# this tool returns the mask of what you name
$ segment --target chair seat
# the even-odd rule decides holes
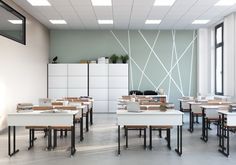
[[[163,126],[157,125],[151,125],[152,129],[172,129],[173,127],[174,126],[164,125],[165,126],[161,125]]]
[[[182,109],[182,112],[189,112],[189,109]]]
[[[47,129],[49,127],[45,126],[27,126],[24,128],[29,129]]]
[[[218,121],[220,119],[216,117],[215,118],[213,117],[209,117],[211,118],[206,118],[210,121]]]
[[[235,129],[236,129],[236,126],[228,126],[230,127],[228,128]],[[224,125],[224,127],[228,127],[227,125]]]
[[[194,115],[202,116],[202,113],[200,112],[193,112]]]
[[[76,122],[77,121],[80,121],[81,117],[75,117]]]
[[[145,125],[131,125],[133,126],[129,125],[124,126],[128,129],[144,129],[148,127]]]
[[[71,127],[69,126],[53,126],[50,128],[55,129],[62,129],[71,130]]]

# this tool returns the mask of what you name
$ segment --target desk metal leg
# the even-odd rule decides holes
[[[30,150],[34,145],[34,139],[35,141],[34,133],[34,129],[29,129],[29,145],[28,150]]]
[[[182,154],[182,126],[177,126],[177,148],[175,150],[180,157]]]
[[[75,144],[75,115],[73,115],[73,126],[71,126],[71,156],[73,156],[76,151]]]
[[[225,119],[224,114],[222,114],[221,125],[220,137],[219,144],[220,142],[219,147],[221,148],[217,150],[222,153],[224,155],[228,157],[229,155],[229,127],[225,127],[224,122],[225,124]],[[226,143],[227,143],[225,147],[225,137],[226,139]]]
[[[50,126],[48,128],[48,143],[47,150],[51,150],[52,146],[52,130]]]
[[[120,155],[120,125],[118,125],[118,155]]]
[[[83,133],[83,117],[81,117],[80,122],[80,141],[83,141],[84,140]]]
[[[189,111],[189,128],[188,130],[191,134],[193,131],[193,122],[192,111],[191,104],[188,106],[190,106]]]
[[[207,142],[206,131],[207,128],[208,130],[206,123],[206,119],[205,115],[206,117],[205,112],[205,108],[202,108],[202,133],[201,140],[204,140],[202,141]]]
[[[19,152],[19,149],[16,150],[16,135],[15,126],[13,126],[13,152],[11,152],[11,126],[8,126],[8,155],[11,156],[12,156],[18,152]]]
[[[152,150],[152,126],[150,126],[149,129],[150,133],[149,131],[149,141],[150,139],[149,145],[149,149]]]
[[[86,132],[90,131],[89,130],[89,113],[88,115],[89,111],[88,113],[89,109],[86,113]]]
[[[90,125],[93,125],[93,107],[91,107],[90,112]]]
[[[57,146],[57,129],[54,129],[53,132],[53,148],[54,150]]]

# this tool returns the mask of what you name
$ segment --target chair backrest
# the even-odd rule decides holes
[[[52,106],[63,106],[63,102],[59,101],[55,101],[57,102],[52,102]]]
[[[131,98],[131,96],[122,96],[122,99],[126,100],[130,100]]]
[[[69,110],[77,110],[76,106],[59,106],[57,107],[54,108],[56,109]]]
[[[195,113],[202,113],[202,110],[200,106],[202,106],[198,104],[194,104],[192,105],[191,106],[192,112]]]
[[[139,95],[143,95],[143,92],[142,92],[138,90],[131,90],[129,93],[129,95],[134,95],[132,94]]]
[[[33,106],[32,109],[35,110],[52,110],[53,108],[53,106]]]
[[[142,93],[145,95],[157,95],[157,92],[151,90],[147,90]]]

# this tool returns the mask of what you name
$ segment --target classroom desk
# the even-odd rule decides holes
[[[193,122],[194,124],[194,119],[192,115],[192,105],[201,105],[202,103],[201,102],[197,102],[191,101],[192,102],[188,102],[189,106],[189,127],[188,131],[192,133],[194,131]]]
[[[126,125],[161,125],[168,125],[177,126],[177,147],[175,150],[178,154],[179,155],[183,154],[182,153],[182,125],[183,113],[177,110],[169,110],[165,112],[162,112],[158,110],[147,110],[140,112],[129,112],[126,110],[117,110],[117,115],[118,135],[118,154],[120,154],[120,127]]]
[[[208,141],[208,137],[206,132],[207,130],[205,129],[208,129],[206,125],[205,119],[206,117],[206,111],[208,110],[215,111],[219,110],[219,108],[229,107],[227,106],[229,105],[204,105],[200,106],[202,109],[202,131],[201,140],[205,141],[206,142]]]
[[[234,112],[230,112],[223,110],[219,110],[218,112],[220,116],[221,121],[219,141],[219,147],[218,151],[222,153],[224,155],[228,157],[229,155],[229,142],[230,138],[229,135],[229,131],[230,127],[236,127],[236,113]],[[225,143],[225,139],[226,141],[226,146]],[[226,119],[227,117],[227,121]]]
[[[184,112],[183,105],[183,101],[185,103],[190,102],[195,100],[192,99],[178,99],[179,103],[179,108],[181,112]]]
[[[61,112],[52,113],[52,111],[47,111],[49,112],[43,111],[22,112],[20,112],[12,113],[8,114],[8,154],[9,156],[13,156],[15,154],[20,150],[16,148],[16,132],[15,127],[18,126],[28,126],[32,125],[37,126],[47,126],[50,132],[48,138],[49,147],[51,147],[51,131],[50,127],[55,126],[70,126],[71,128],[71,156],[72,154],[73,156],[76,151],[75,144],[75,115],[80,112],[78,111],[70,111],[64,110]],[[13,128],[13,153],[11,150],[11,128]]]

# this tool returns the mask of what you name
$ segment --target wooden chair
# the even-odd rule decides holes
[[[205,134],[206,136],[204,140],[205,141],[207,142],[208,140],[208,130],[211,130],[210,125],[211,123],[215,123],[217,126],[217,136],[221,135],[219,134],[220,130],[219,131],[220,127],[219,128],[220,124],[220,120],[219,115],[217,110],[219,109],[214,110],[212,109],[210,110],[206,110],[205,113],[204,121],[206,126],[204,132],[205,130]],[[227,111],[229,107],[227,106],[219,108],[221,110],[225,110]]]
[[[144,133],[144,149],[146,149],[146,133],[147,125],[125,125],[124,127],[125,131],[126,143],[126,148],[128,148],[128,131],[131,130],[139,130],[139,137],[141,137],[141,132],[143,129]],[[127,104],[127,108],[129,111],[129,107],[132,108],[130,107],[134,108],[139,108],[135,106],[136,107],[133,107],[134,102],[133,104],[133,102],[128,102]],[[137,103],[134,105],[138,105],[138,103]]]
[[[52,106],[55,107],[59,106],[63,106],[63,102],[61,101],[55,101],[57,102],[52,102]]]
[[[167,141],[167,146],[170,150],[171,148],[171,142],[170,144],[171,136],[171,130],[173,127],[174,126],[164,125],[165,126],[161,125],[150,125],[149,128],[149,148],[152,149],[152,132],[155,131],[159,131],[159,137],[162,138],[162,131],[166,131],[166,138],[165,138]],[[148,110],[160,110],[160,107],[148,107]]]
[[[48,132],[49,130],[47,126],[27,126],[24,128],[29,129],[29,145],[28,149],[32,148],[34,145],[34,141],[38,138],[35,138],[35,131],[44,131],[45,135],[43,136],[45,137],[50,133]],[[33,105],[32,110],[37,111],[51,110],[54,108],[51,106],[34,106]],[[47,147],[50,148],[50,146]]]
[[[89,113],[93,113],[90,111],[89,105],[87,106],[85,111],[83,111],[83,116],[86,120],[86,132],[90,131],[89,130]],[[79,98],[70,102],[73,103],[81,103],[79,104],[83,105],[85,104],[83,103],[88,101]]]
[[[125,131],[126,143],[126,148],[128,148],[128,131],[131,130],[139,130],[140,132],[139,137],[141,137],[141,132],[143,129],[144,133],[144,149],[146,149],[146,132],[147,126],[145,125],[127,125],[124,127]]]

